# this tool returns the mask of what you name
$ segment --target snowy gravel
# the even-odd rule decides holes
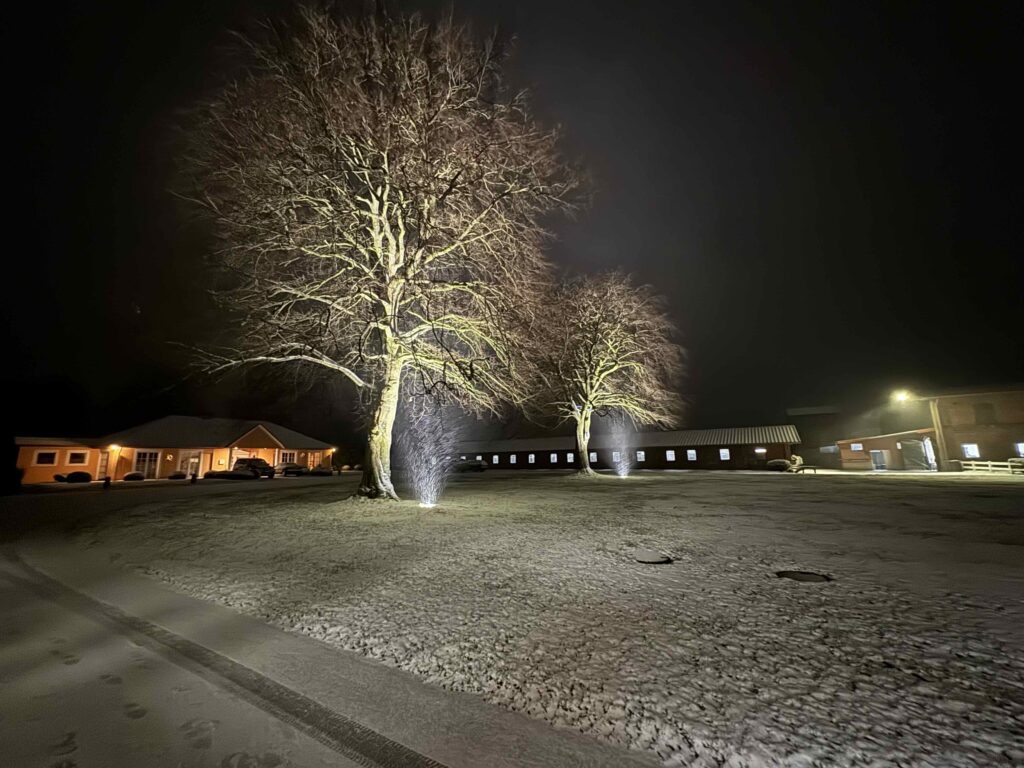
[[[420,510],[415,504],[340,500],[340,488],[323,486],[287,494],[214,496],[149,504],[81,533],[82,544],[113,549],[130,565],[181,589],[408,670],[447,688],[478,693],[489,701],[607,741],[656,752],[666,766],[969,766],[1024,765],[1024,484],[1011,481],[900,477],[797,476],[732,473],[666,473],[585,481],[563,474],[458,476],[437,510]],[[830,583],[804,583],[775,577],[781,569],[811,570],[835,577]],[[670,554],[671,565],[642,565],[632,558],[641,546]]]

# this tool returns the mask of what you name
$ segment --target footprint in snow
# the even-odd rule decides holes
[[[80,658],[73,654],[65,653],[53,648],[50,652],[51,656],[60,657],[63,664],[68,665],[73,665],[80,662]]]
[[[76,736],[76,732],[68,732],[61,741],[54,745],[50,749],[50,754],[54,756],[61,756],[70,754],[77,750]]]
[[[220,764],[220,768],[278,768],[283,765],[283,761],[281,757],[276,754],[271,752],[267,752],[257,756],[244,752],[235,752],[223,758]]]
[[[184,733],[189,742],[191,747],[197,749],[208,749],[212,744],[212,739],[213,733],[219,721],[199,718],[194,718],[187,721],[180,726],[178,730]]]
[[[109,685],[119,685],[122,683],[122,679],[120,676],[113,674],[103,674],[99,678]]]
[[[125,716],[131,719],[139,719],[143,717],[147,714],[147,710],[136,703],[129,703],[124,705],[124,712]]]

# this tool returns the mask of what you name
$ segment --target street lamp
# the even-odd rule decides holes
[[[937,469],[942,470],[944,466],[948,466],[949,458],[944,434],[938,409],[938,397],[923,397],[917,396],[905,389],[894,390],[890,399],[897,404],[902,404],[912,401],[927,401],[929,408],[929,413],[932,424],[932,429],[935,435],[938,452],[938,464]]]

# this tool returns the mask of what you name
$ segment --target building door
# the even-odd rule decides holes
[[[885,450],[870,450],[870,456],[873,470],[883,470],[887,469],[888,461],[888,455],[889,451]]]
[[[927,457],[924,442],[915,440],[903,440],[901,444],[905,468],[909,470],[926,470],[930,469],[930,463]]]
[[[159,457],[159,451],[137,451],[135,457],[135,462],[134,471],[142,473],[145,479],[155,479],[157,476]]]
[[[190,475],[194,474],[199,475],[202,470],[202,457],[203,455],[201,451],[185,451],[180,455],[179,460],[178,471]]]

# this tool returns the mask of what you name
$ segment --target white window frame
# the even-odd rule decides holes
[[[646,454],[644,450],[637,450],[635,453],[637,462],[645,462]]]
[[[754,450],[755,454],[757,454],[761,456],[766,455],[767,451],[768,450],[764,447],[755,447]]]
[[[515,454],[511,454],[509,458],[509,463],[515,465],[513,464],[517,464],[517,455]]]
[[[574,463],[574,453],[572,452],[567,452],[566,455],[566,463]]]
[[[483,461],[483,456],[481,455],[476,455],[476,461]]]
[[[67,453],[65,463],[68,466],[73,466],[77,467],[88,466],[90,463],[90,450],[84,450],[76,449],[74,450],[68,450]],[[72,462],[71,457],[75,454],[80,454],[84,456],[83,462]]]
[[[863,450],[863,443],[850,443],[850,451],[860,452],[864,451]]]
[[[719,448],[719,457],[720,461],[731,461],[731,450],[728,448]]]
[[[665,453],[666,455],[666,461],[671,462],[676,462],[676,453],[674,449],[667,449]]]
[[[551,453],[549,457],[550,463],[555,464],[559,463],[558,462],[558,454],[556,453]]]
[[[981,458],[980,446],[976,443],[961,443],[961,449],[964,459],[971,460],[977,460]]]
[[[620,452],[616,451],[612,451],[612,457],[613,463],[617,463],[621,461],[621,456]]]
[[[286,464],[292,464],[297,463],[297,451],[281,451],[281,463]]]
[[[497,454],[493,455],[492,456],[492,465],[497,465],[499,462],[499,457]]]
[[[687,461],[692,462],[697,461],[697,453],[696,449],[687,449],[686,451],[687,457]]]
[[[466,455],[460,455],[460,460],[466,460]]]
[[[593,452],[589,452],[589,460],[592,464],[597,462],[598,460],[597,452],[591,451]]]
[[[34,452],[33,461],[33,466],[41,466],[54,467],[59,465],[59,451],[55,449],[38,449]],[[39,454],[53,454],[53,463],[44,463],[39,461]]]
[[[529,454],[528,455],[528,463],[530,464],[534,464],[535,462],[535,454],[531,453]]]
[[[1024,442],[1015,442],[1015,447],[1018,457],[1024,457]]]

